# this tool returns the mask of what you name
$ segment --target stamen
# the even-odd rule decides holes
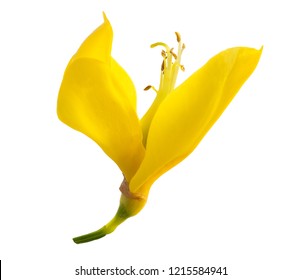
[[[161,66],[161,70],[163,73],[165,65],[165,64],[163,59]]]
[[[183,50],[187,47],[186,46],[183,42],[182,46],[182,50]]]
[[[173,47],[170,51],[170,52],[174,58],[175,59],[177,59],[177,55],[173,52]]]
[[[162,42],[158,42],[151,45],[151,49],[158,46],[165,47],[161,52],[161,56],[163,57],[163,62],[162,60],[161,68],[160,83],[158,91],[151,86],[146,87],[145,90],[149,90],[151,88],[155,90],[160,96],[165,96],[171,92],[174,89],[179,69],[180,70],[185,71],[184,66],[180,64],[181,62],[181,56],[185,46],[182,42],[180,33],[176,32],[175,33],[178,44],[178,48],[176,53],[172,47],[171,49],[168,45]]]
[[[157,94],[158,92],[154,86],[150,85],[146,86],[144,89],[144,91],[148,91],[149,89],[153,89]]]
[[[180,43],[181,41],[181,35],[177,32],[175,32],[176,38],[177,38],[177,42]]]

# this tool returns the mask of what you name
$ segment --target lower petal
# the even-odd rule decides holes
[[[130,190],[133,192],[148,192],[144,189],[144,185],[149,186],[146,182],[153,182],[165,172],[177,164],[190,154],[198,144],[225,109],[243,84],[253,72],[259,60],[261,54],[261,50],[246,48],[231,48],[220,53],[207,62],[207,64],[197,71],[165,99],[160,106],[151,124],[147,140],[146,152],[145,157],[140,167],[130,183]]]

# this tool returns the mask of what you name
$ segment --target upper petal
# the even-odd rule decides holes
[[[110,23],[105,14],[103,12],[104,23],[98,27],[95,31],[91,33],[81,45],[76,53],[73,57],[70,62],[75,59],[82,58],[93,58],[99,61],[110,64],[111,58],[111,54],[113,35],[113,31]]]
[[[220,53],[208,61],[202,68],[197,71],[165,99],[159,108],[151,124],[148,137],[145,157],[140,167],[130,183],[130,190],[133,192],[144,192],[144,185],[149,186],[149,182],[153,182],[162,174],[181,161],[190,154],[228,105],[243,84],[251,74],[255,68],[259,60],[262,51],[250,48],[231,48]]]
[[[115,58],[111,58],[111,62],[110,66],[111,70],[115,77],[116,81],[116,86],[120,87],[121,88],[119,94],[122,94],[127,100],[135,111],[136,111],[137,102],[136,95],[136,90],[134,85],[131,79],[124,69],[113,59]]]
[[[142,142],[142,134],[139,121],[136,112],[136,95],[134,86],[130,78],[124,70],[111,56],[111,49],[113,32],[110,24],[105,16],[105,22],[88,37],[70,61],[65,71],[58,98],[57,108],[58,118],[71,127],[85,134],[96,142],[104,151],[107,155],[113,159],[120,168],[129,182],[138,168],[144,156],[144,148]]]
[[[103,14],[104,22],[95,31],[91,33],[81,45],[75,54],[71,59],[67,67],[68,68],[75,60],[85,58],[91,58],[104,63],[110,66],[112,71],[115,73],[116,77],[119,77],[118,81],[121,87],[127,88],[119,93],[125,95],[136,111],[136,94],[134,85],[131,79],[126,72],[111,56],[112,45],[113,37],[113,30],[111,25],[104,12]]]
[[[105,64],[92,59],[78,59],[71,64],[65,73],[59,94],[57,108],[58,118],[71,127],[85,134],[96,142],[103,149],[105,153],[115,161],[129,181],[137,169],[144,155],[144,148],[142,144],[142,135],[138,118],[135,111],[127,99],[120,92],[126,89],[119,83],[118,76]]]

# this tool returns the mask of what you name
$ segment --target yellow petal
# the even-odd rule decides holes
[[[254,70],[259,60],[262,51],[249,48],[231,48],[220,53],[207,62],[207,64],[196,72],[165,99],[160,106],[151,124],[147,141],[146,152],[145,157],[140,167],[130,183],[130,189],[132,192],[147,193],[147,188],[161,175],[189,155],[205,135],[210,128],[222,113],[243,84]]]
[[[92,33],[87,37],[71,60],[70,63],[74,60],[80,58],[93,58],[99,61],[110,64],[111,58],[111,54],[113,35],[113,31],[110,23],[105,14],[103,12],[104,23],[101,25]]]
[[[111,69],[119,79],[119,85],[125,89],[119,93],[126,96],[133,107],[136,111],[136,94],[134,85],[132,81],[124,69],[111,57],[111,53],[113,37],[113,30],[111,25],[105,14],[103,12],[104,23],[97,28],[94,32],[91,33],[81,45],[76,53],[72,58],[68,64],[67,69],[75,60],[83,58],[92,58],[100,62],[110,65]]]
[[[71,127],[85,134],[96,142],[103,149],[105,153],[115,161],[122,171],[129,182],[137,169],[144,155],[144,148],[142,142],[142,135],[138,118],[136,112],[122,92],[125,88],[120,84],[119,77],[111,70],[109,66],[93,59],[76,59],[66,70],[59,94],[57,111],[59,119]]]
[[[118,81],[116,81],[116,85],[118,82],[118,87],[120,87],[120,93],[118,94],[123,94],[124,96],[128,101],[134,110],[136,111],[137,102],[136,97],[136,90],[134,85],[131,79],[123,68],[112,58],[111,61],[111,70],[114,75]]]
[[[130,180],[137,169],[144,155],[144,148],[142,142],[142,135],[136,111],[136,95],[135,88],[130,78],[124,70],[111,56],[113,32],[111,25],[104,14],[104,23],[93,32],[82,44],[77,52],[70,61],[65,72],[58,98],[57,111],[59,118],[65,123],[71,127],[85,134],[96,142],[104,151],[120,168],[128,181]]]

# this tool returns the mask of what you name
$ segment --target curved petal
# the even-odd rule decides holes
[[[62,121],[71,127],[85,134],[96,142],[104,151],[108,156],[112,158],[120,168],[128,181],[130,180],[140,164],[144,155],[144,148],[142,142],[142,135],[136,111],[136,95],[135,88],[130,78],[123,68],[111,57],[111,52],[113,36],[113,30],[109,22],[104,13],[104,23],[93,32],[82,44],[67,66],[58,96],[57,112],[60,119]]]
[[[107,63],[109,64],[111,60],[111,54],[113,35],[113,31],[110,23],[105,14],[103,12],[104,23],[98,27],[95,31],[91,33],[81,45],[76,53],[71,60],[70,63],[74,60],[80,58],[93,58],[101,62]]]
[[[207,62],[207,64],[197,71],[164,100],[158,110],[151,124],[148,137],[145,157],[140,167],[130,183],[130,190],[133,192],[146,192],[144,185],[148,187],[161,175],[189,155],[205,135],[210,128],[222,113],[243,84],[251,74],[255,68],[259,60],[262,51],[249,48],[231,48],[220,53]]]
[[[59,119],[71,127],[85,134],[96,142],[104,151],[120,168],[128,181],[130,180],[137,169],[144,155],[144,148],[142,144],[142,135],[137,114],[124,93],[128,88],[120,83],[120,77],[109,66],[94,59],[85,58],[75,60],[66,70],[59,94],[57,108]]]
[[[111,69],[119,79],[119,84],[123,86],[127,90],[123,90],[121,93],[125,95],[136,111],[136,93],[134,85],[132,81],[124,69],[111,57],[111,53],[113,37],[113,30],[111,25],[104,12],[103,14],[104,23],[97,28],[94,32],[91,33],[81,45],[74,56],[71,59],[67,67],[68,68],[75,60],[83,58],[91,58],[104,63],[110,65]]]
[[[123,68],[112,58],[111,61],[111,70],[114,75],[118,80],[116,83],[117,86],[117,82],[121,88],[120,94],[123,94],[124,96],[128,101],[134,110],[136,111],[137,102],[136,95],[136,90],[134,85],[131,79]]]

